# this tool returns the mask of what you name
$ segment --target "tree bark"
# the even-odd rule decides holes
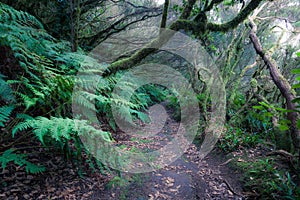
[[[170,0],[165,0],[164,8],[163,11],[161,23],[160,27],[162,28],[166,28],[168,13],[168,11]]]
[[[295,113],[296,107],[296,106],[293,102],[294,98],[295,100],[295,95],[293,94],[292,89],[289,83],[283,76],[279,70],[277,66],[275,61],[273,61],[271,57],[268,53],[268,52],[264,50],[261,44],[259,39],[256,34],[257,28],[256,24],[253,21],[253,19],[250,19],[250,28],[251,26],[250,38],[251,42],[252,42],[257,54],[261,57],[267,66],[273,81],[282,94],[286,101],[286,105],[288,110],[292,110],[292,112],[288,112],[287,114],[287,118],[291,123],[289,128],[291,136],[293,140],[293,144],[296,150],[300,151],[300,133],[298,129],[297,128],[297,123],[298,115],[296,111]]]
[[[77,52],[78,48],[78,37],[79,31],[78,29],[79,25],[80,11],[80,7],[79,0],[70,0],[70,12],[71,14],[70,19],[71,25],[70,23],[71,35],[71,51],[73,52]]]

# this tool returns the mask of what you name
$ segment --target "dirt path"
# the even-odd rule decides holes
[[[84,169],[81,171],[85,174],[79,176],[74,166],[64,160],[61,155],[56,155],[51,152],[49,154],[31,155],[31,160],[44,161],[47,171],[41,174],[33,175],[27,174],[24,167],[17,167],[13,165],[8,166],[6,170],[0,172],[0,199],[60,199],[64,200],[75,199],[102,200],[172,200],[216,199],[244,199],[239,195],[242,191],[241,185],[238,180],[240,176],[225,164],[227,159],[223,156],[213,152],[205,159],[199,162],[197,147],[192,143],[184,154],[174,162],[166,167],[153,172],[141,174],[130,174],[122,173],[122,178],[117,179],[109,175],[106,176],[98,172],[94,173],[85,173]],[[169,117],[171,113],[167,113],[168,117],[163,129],[151,139],[138,140],[118,133],[118,139],[120,144],[130,149],[135,148],[149,151],[160,148],[173,138],[177,131],[179,123]],[[85,162],[86,168],[89,164]]]
[[[238,179],[240,174],[236,174],[233,170],[224,165],[223,159],[213,153],[204,160],[200,161],[196,161],[196,147],[192,145],[188,152],[169,166],[154,172],[138,175],[123,174],[124,179],[131,180],[128,184],[122,187],[118,186],[109,190],[102,191],[107,194],[99,194],[95,193],[92,199],[112,199],[144,200],[169,199],[175,200],[214,199],[244,199],[240,194],[242,193],[242,189]]]
[[[211,153],[206,159],[199,161],[198,156],[198,149],[193,143],[190,146],[182,156],[170,165],[154,172],[136,175],[132,174],[123,174],[123,178],[125,181],[124,185],[120,184],[115,184],[114,187],[108,189],[106,194],[100,193],[96,193],[93,195],[93,199],[108,199],[149,200],[170,199],[175,200],[214,199],[244,199],[241,195],[242,189],[238,180],[238,175],[225,165],[221,164],[227,161],[215,153]],[[175,134],[179,124],[174,120],[169,117],[171,113],[168,113],[169,115],[165,124],[161,132],[157,134],[152,141],[146,143],[140,143],[135,140],[120,141],[122,144],[126,144],[129,149],[133,147],[145,150],[145,148],[152,150],[162,147]]]

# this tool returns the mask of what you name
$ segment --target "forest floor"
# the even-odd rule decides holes
[[[154,172],[137,175],[128,175],[125,179],[129,180],[127,184],[126,183],[122,186],[116,186],[110,190],[103,191],[94,193],[91,197],[91,199],[118,199],[151,200],[162,199],[182,200],[211,199],[244,199],[242,193],[242,186],[239,180],[240,176],[238,172],[224,165],[223,164],[221,156],[212,154],[202,161],[197,161],[190,157],[191,153],[194,153],[193,148],[189,148],[190,152],[178,159],[170,165],[164,168]]]
[[[0,199],[94,199],[139,200],[170,199],[174,200],[213,199],[244,199],[242,192],[242,185],[240,182],[240,173],[229,167],[228,164],[230,160],[223,155],[214,151],[209,154],[206,158],[200,161],[198,158],[199,151],[195,144],[191,144],[182,156],[170,165],[153,172],[137,174],[122,173],[122,178],[111,174],[105,175],[98,172],[85,172],[79,176],[74,165],[65,162],[60,155],[54,156],[50,153],[42,157],[33,156],[31,160],[39,159],[44,160],[47,171],[41,174],[35,175],[31,175],[26,173],[23,167],[15,167],[12,165],[0,173],[1,180],[0,195]],[[128,147],[156,149],[165,144],[166,140],[170,139],[176,132],[179,123],[168,117],[166,124],[159,134],[158,132],[153,141],[140,143],[119,133],[118,141]]]

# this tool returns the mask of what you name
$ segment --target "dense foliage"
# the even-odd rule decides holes
[[[92,58],[85,55],[82,50],[72,54],[69,42],[58,40],[54,38],[45,31],[42,24],[34,17],[25,12],[19,11],[1,3],[1,15],[0,19],[1,25],[1,37],[0,41],[3,59],[1,67],[1,92],[0,125],[8,130],[2,137],[2,144],[10,143],[0,149],[4,152],[1,157],[2,167],[5,168],[8,162],[12,161],[21,166],[25,164],[30,172],[40,172],[45,169],[35,170],[36,166],[27,162],[23,154],[15,154],[18,150],[18,138],[29,131],[34,135],[29,134],[26,140],[30,143],[32,137],[36,137],[43,145],[52,146],[62,150],[66,157],[80,158],[83,147],[79,138],[79,133],[99,134],[107,142],[111,141],[110,133],[97,130],[87,121],[83,120],[74,122],[71,109],[73,90],[74,86],[87,89],[95,85],[88,80],[75,78],[79,69],[87,72],[91,70],[101,72],[102,67]],[[121,115],[128,121],[132,120],[131,114],[145,121],[148,117],[141,111],[154,101],[161,100],[165,94],[162,89],[156,89],[152,86],[143,87],[129,102],[125,99],[113,98],[110,94],[119,75],[104,79],[96,87],[99,92],[95,94],[83,91],[74,94],[73,98],[76,104],[91,110],[96,110],[103,123],[107,122],[112,130],[117,130],[109,106],[114,102],[123,107]],[[96,100],[96,109],[92,102]],[[9,143],[12,139],[16,142]],[[133,86],[128,85],[128,89]]]
[[[108,66],[89,56],[86,50],[92,48],[112,35],[144,22],[155,23],[149,19],[159,16],[163,10],[149,1],[43,1],[26,5],[21,1],[11,2],[3,1],[0,5],[0,129],[0,163],[3,170],[12,165],[23,167],[27,173],[42,173],[47,170],[43,163],[33,163],[27,158],[37,149],[44,148],[45,152],[52,149],[61,153],[80,168],[84,159],[91,163],[97,162],[98,166],[90,165],[94,169],[103,169],[103,164],[95,161],[80,139],[81,134],[92,135],[108,143],[115,142],[114,135],[120,133],[112,112],[112,105],[118,105],[118,115],[127,123],[146,123],[150,121],[146,111],[152,104],[164,102],[173,114],[173,118],[180,121],[180,103],[173,92],[163,87],[152,84],[145,85],[134,91],[135,86],[130,83],[122,85],[124,91],[133,91],[134,95],[128,100],[113,94],[114,87],[126,71],[152,54],[154,59],[180,66],[179,71],[189,78],[196,92],[201,113],[199,130],[197,138],[201,144],[212,111],[209,87],[202,81],[200,73],[196,75],[196,81],[191,76],[190,65],[177,58],[168,59],[169,54],[163,56],[151,49],[142,49]],[[217,148],[227,154],[263,147],[271,157],[258,156],[245,162],[236,161],[233,165],[244,173],[242,179],[246,191],[257,193],[259,198],[268,199],[298,199],[300,195],[299,183],[300,121],[299,117],[300,59],[299,14],[297,8],[300,2],[292,1],[286,6],[286,1],[279,1],[277,5],[264,1],[207,1],[185,1],[181,4],[171,4],[167,10],[171,14],[168,19],[172,22],[169,28],[182,31],[199,40],[201,44],[217,62],[226,90],[226,119],[224,131],[218,141]],[[94,113],[100,122],[101,130],[96,126],[90,118],[72,114],[75,105]],[[256,34],[262,47],[262,53],[255,49],[255,41],[248,39],[251,33]],[[290,100],[282,90],[280,82],[284,82],[289,90]],[[96,81],[85,78],[89,73],[99,74]],[[275,66],[280,78],[276,80],[270,66]],[[242,24],[254,9],[254,13],[249,18],[250,24]],[[53,8],[53,13],[42,13],[49,8]],[[29,10],[30,5],[39,9]],[[282,160],[289,162],[282,167]],[[296,119],[296,131],[292,120]],[[253,31],[253,20],[257,30]],[[225,23],[220,25],[214,22]],[[274,11],[274,16],[269,12]],[[291,104],[294,109],[290,110]]]

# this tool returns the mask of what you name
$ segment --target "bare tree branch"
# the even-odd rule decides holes
[[[154,8],[146,10],[138,11],[137,11],[122,18],[118,20],[112,24],[107,28],[98,32],[98,33],[92,36],[84,37],[80,38],[84,40],[89,40],[88,44],[86,45],[90,46],[93,46],[100,43],[106,39],[111,35],[115,33],[117,33],[123,30],[129,26],[133,24],[144,20],[152,17],[156,17],[160,15],[161,15],[161,9],[159,8]],[[121,27],[117,27],[123,23],[127,22],[126,24]],[[137,19],[133,19],[137,17],[139,18]]]

